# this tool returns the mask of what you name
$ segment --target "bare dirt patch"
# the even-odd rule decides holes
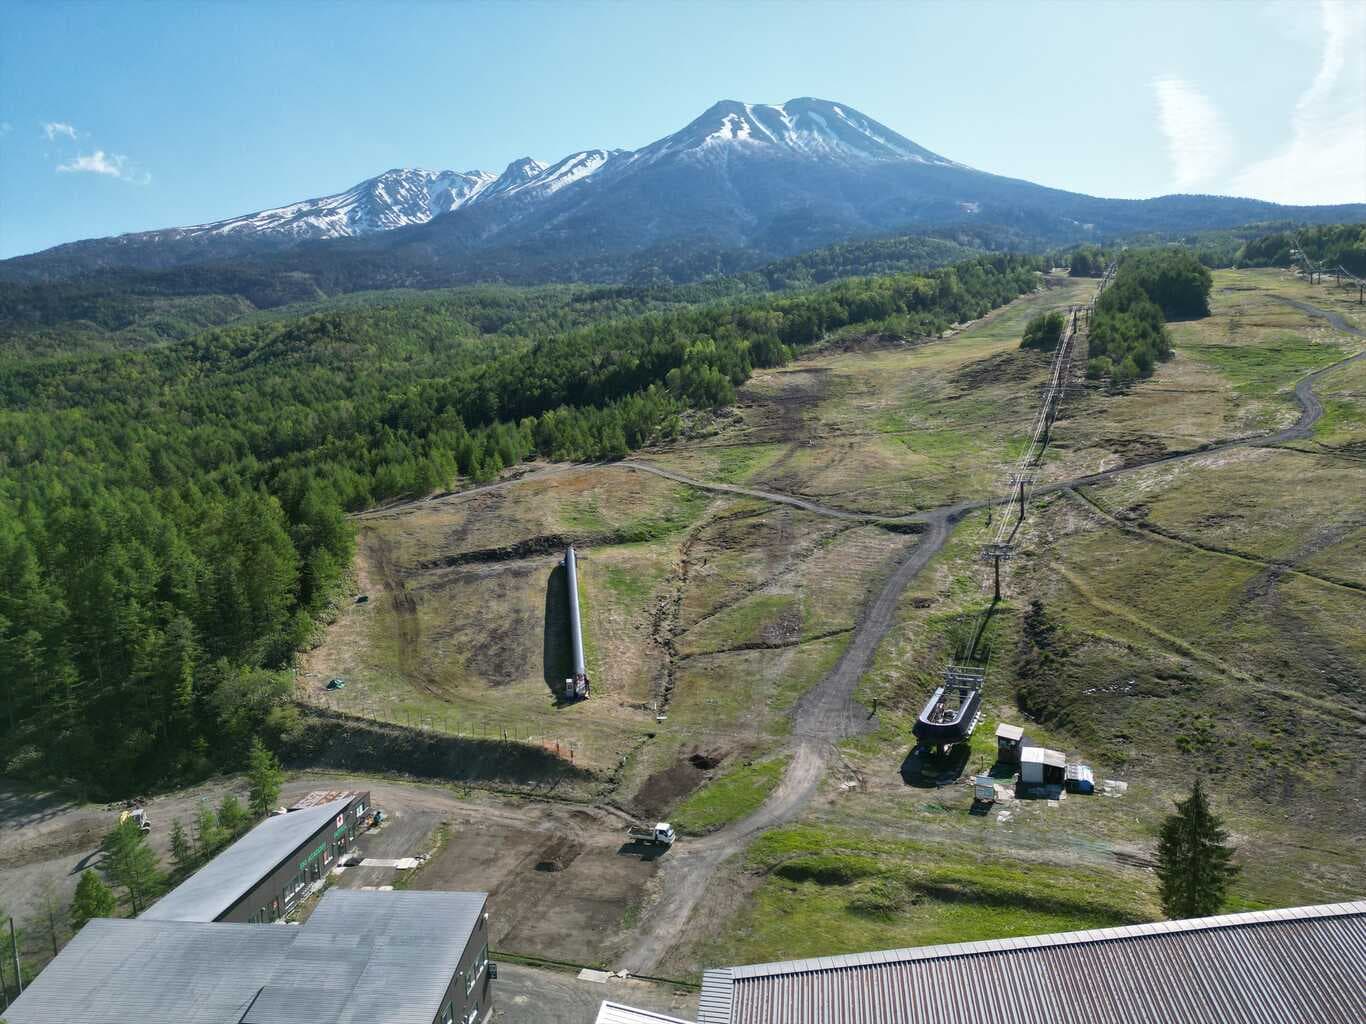
[[[500,814],[495,821],[473,812],[452,823],[448,845],[419,870],[411,884],[420,889],[489,891],[492,945],[503,950],[586,964],[607,963],[624,941],[622,934],[629,907],[639,902],[656,869],[655,861],[623,852],[624,823],[606,813],[585,811],[574,812],[531,806],[518,815],[519,822]]]
[[[642,819],[657,819],[671,807],[701,786],[710,777],[707,773],[725,761],[732,753],[730,749],[716,748],[703,751],[695,748],[680,756],[676,762],[650,775],[636,793],[630,805]]]

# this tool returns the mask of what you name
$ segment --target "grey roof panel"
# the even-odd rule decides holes
[[[699,1024],[980,1024],[1004,1020],[1016,1024],[1130,1024],[1176,1021],[1198,1024],[1259,1024],[1265,1020],[1313,1021],[1317,1024],[1359,1024],[1366,1019],[1366,901],[1343,904],[903,950],[838,958],[823,958],[707,971],[703,981]]]
[[[177,887],[140,915],[143,920],[211,922],[229,910],[277,867],[283,860],[344,809],[357,794],[351,794],[319,806],[311,807],[268,818],[211,860]]]
[[[467,945],[484,926],[483,911],[488,896],[482,893],[369,892],[336,890],[328,891],[303,926],[112,919],[92,920],[5,1013],[10,1024],[411,1024],[431,1024]]]
[[[187,1024],[221,1024],[226,1021],[236,1022],[292,945],[298,929],[260,925],[191,923],[97,918],[88,923],[5,1013],[10,1024],[98,1024],[133,1021]]]

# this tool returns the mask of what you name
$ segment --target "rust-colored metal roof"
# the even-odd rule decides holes
[[[1268,1021],[1360,1024],[1366,1020],[1366,901],[1000,940],[877,952],[707,971],[700,1000],[699,1024],[1093,1024],[1263,1024]]]
[[[319,790],[308,793],[291,805],[290,810],[292,811],[320,806],[332,803],[343,798],[348,798],[358,795],[363,791],[346,789],[348,790]]]

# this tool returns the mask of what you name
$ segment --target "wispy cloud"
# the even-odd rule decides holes
[[[106,153],[97,149],[90,155],[81,154],[68,161],[57,166],[58,173],[89,173],[108,176],[140,184],[150,183],[150,175],[135,168],[126,156]]]
[[[1308,88],[1300,95],[1291,119],[1289,143],[1281,152],[1245,167],[1234,179],[1233,189],[1237,194],[1290,203],[1334,203],[1366,201],[1366,64],[1366,8],[1361,3],[1320,0],[1323,50],[1319,68]]]
[[[1231,136],[1218,109],[1210,99],[1194,85],[1176,77],[1161,77],[1152,82],[1157,101],[1159,126],[1166,140],[1174,176],[1173,185],[1178,191],[1187,190],[1211,179],[1227,166],[1233,151]]]
[[[47,122],[42,124],[42,132],[48,141],[53,141],[59,137],[66,137],[74,141],[77,137],[77,132],[74,126],[69,123],[61,122]]]
[[[0,137],[7,136],[13,129],[13,123],[6,121],[0,121]]]

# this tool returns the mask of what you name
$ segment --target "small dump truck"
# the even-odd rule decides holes
[[[627,833],[628,841],[648,845],[671,847],[676,837],[674,830],[668,822],[660,822],[652,826],[632,826]]]

